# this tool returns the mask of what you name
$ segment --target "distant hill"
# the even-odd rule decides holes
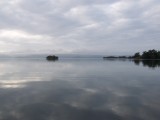
[[[27,54],[22,54],[8,55],[4,55],[0,54],[0,58],[43,58],[43,59],[47,57],[45,56],[51,55],[53,54],[32,54],[28,55],[30,54],[25,55]],[[102,58],[102,55],[86,55],[72,54],[54,54],[60,58],[66,59],[70,59],[75,58],[73,59],[80,58]]]

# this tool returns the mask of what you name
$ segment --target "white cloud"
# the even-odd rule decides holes
[[[101,54],[109,52],[112,53],[127,53],[124,51],[129,51],[128,53],[134,53],[138,50],[151,49],[159,49],[158,43],[159,45],[160,30],[160,26],[159,22],[160,18],[160,2],[157,0],[100,0],[84,0],[80,1],[74,0],[30,0],[10,0],[6,1],[0,1],[0,8],[1,6],[0,15],[0,51],[6,53],[20,52],[27,53],[29,50],[29,53],[45,53],[53,52],[62,53],[88,53],[92,54],[96,53]]]

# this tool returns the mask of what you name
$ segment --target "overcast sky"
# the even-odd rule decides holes
[[[57,54],[104,54],[109,55],[114,54],[130,54],[134,53],[138,51],[142,51],[150,49],[160,49],[160,0],[0,0],[0,54],[13,54],[17,53],[28,54],[39,54],[43,53],[52,54],[50,53]]]

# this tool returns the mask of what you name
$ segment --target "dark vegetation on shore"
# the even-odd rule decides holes
[[[55,61],[59,59],[58,56],[52,55],[50,55],[45,58],[50,61]]]
[[[112,56],[102,57],[105,59],[126,59],[141,60],[160,60],[160,51],[159,50],[151,49],[153,50],[144,51],[141,55],[140,52],[135,53],[133,56]],[[59,57],[54,55],[50,55],[45,58],[50,61],[55,61],[59,59]]]
[[[117,58],[130,59],[160,59],[160,51],[156,50],[153,49],[153,50],[144,51],[141,55],[140,52],[135,53],[133,56],[112,56],[102,57],[105,59],[112,58],[113,59]]]
[[[133,57],[133,58],[138,59],[160,59],[160,51],[156,50],[153,49],[153,50],[144,51],[142,54],[142,56],[139,52],[135,53],[135,55]]]
[[[160,67],[160,51],[154,50],[154,49],[152,50],[144,51],[141,55],[140,52],[135,53],[133,56],[110,56],[104,57],[103,56],[104,60],[106,59],[107,60],[122,60],[124,61],[128,59],[131,61],[132,61],[136,64],[134,65],[141,65],[146,66],[152,68]],[[60,58],[59,57],[54,55],[50,55],[45,58],[49,61],[56,61]]]
[[[160,67],[160,51],[152,49],[153,50],[144,51],[141,55],[140,52],[135,53],[133,56],[112,56],[102,57],[107,60],[107,59],[109,60],[113,60],[117,59],[124,60],[128,59],[134,62],[136,64],[134,65],[139,65],[141,64],[146,67],[153,68]]]

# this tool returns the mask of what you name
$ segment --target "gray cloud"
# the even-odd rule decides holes
[[[135,52],[154,48],[159,50],[160,26],[159,22],[160,18],[160,2],[157,0],[124,0],[120,1],[116,0],[86,0],[78,1],[74,0],[17,0],[11,0],[7,1],[1,1],[0,4],[1,9],[0,12],[0,53],[14,53],[19,52],[26,53],[30,50],[30,53],[49,53],[53,52],[58,53],[72,53],[105,54],[131,54]]]

